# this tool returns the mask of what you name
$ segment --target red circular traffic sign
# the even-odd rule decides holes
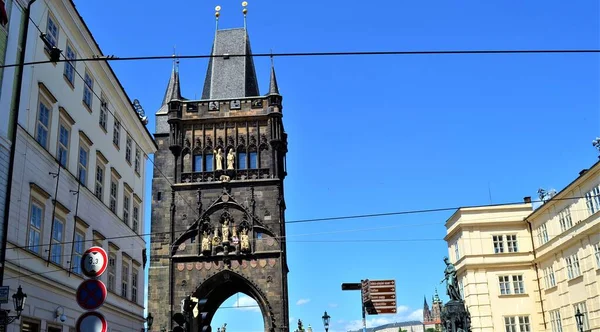
[[[107,332],[107,328],[108,324],[104,316],[98,312],[86,312],[77,319],[76,326],[76,332]]]
[[[102,247],[94,246],[85,251],[81,258],[80,264],[83,274],[88,277],[92,278],[96,278],[102,275],[105,271],[107,267],[108,263],[108,257],[106,252]]]
[[[77,302],[82,309],[89,310],[94,310],[100,307],[105,302],[107,295],[107,291],[106,287],[102,281],[93,279],[89,279],[81,283],[77,290],[76,296]]]

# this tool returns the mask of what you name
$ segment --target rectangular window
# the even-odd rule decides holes
[[[59,31],[58,26],[50,14],[49,13],[48,17],[46,29],[46,39],[52,47],[53,46],[57,46],[59,35]]]
[[[592,190],[585,194],[586,202],[587,207],[590,214],[590,215],[600,210],[600,186],[596,186]]]
[[[103,192],[104,178],[105,168],[103,164],[98,161],[97,162],[96,170],[95,185],[95,195],[99,200],[103,201]]]
[[[561,309],[557,309],[549,312],[552,331],[553,332],[563,332],[561,319],[560,310]]]
[[[128,134],[126,140],[125,154],[125,158],[127,162],[131,165],[132,161],[131,159],[132,155],[131,156],[132,144],[132,139]]]
[[[105,131],[107,131],[107,114],[108,116],[107,104],[106,100],[102,97],[100,110],[99,119],[99,124],[101,128]]]
[[[508,276],[499,276],[499,280],[500,292],[501,295],[507,295],[511,294],[510,283],[510,277]]]
[[[455,259],[457,262],[460,258],[459,246],[458,241],[454,244],[455,258]]]
[[[524,287],[523,276],[521,275],[513,275],[512,278],[513,284],[513,288],[514,294],[524,294],[525,292]]]
[[[122,264],[122,277],[121,292],[121,296],[125,298],[127,298],[128,290],[129,266],[124,261]]]
[[[59,219],[55,218],[53,230],[52,235],[51,261],[56,264],[61,265],[62,261],[63,252],[64,232],[64,222]]]
[[[247,162],[246,153],[244,152],[238,152],[238,169],[243,170],[247,169]]]
[[[256,169],[258,168],[257,163],[257,152],[255,151],[253,151],[249,153],[249,168],[252,169]]]
[[[139,205],[136,203],[134,203],[133,208],[132,225],[132,229],[135,231],[133,232],[139,233]]]
[[[504,251],[503,235],[494,235],[493,238],[494,251],[496,254],[505,252]]]
[[[512,316],[514,317],[504,317],[505,323],[505,331],[508,332],[518,332],[517,328],[516,317]]]
[[[539,245],[542,245],[548,242],[549,240],[546,223],[544,223],[537,229],[538,241]]]
[[[550,266],[544,269],[544,280],[546,288],[547,289],[556,286],[556,282],[553,268],[554,267]]]
[[[24,332],[39,332],[40,330],[40,326],[38,322],[32,321],[28,321],[24,319],[22,323],[21,330],[19,331]]]
[[[49,127],[50,123],[50,113],[51,107],[43,101],[40,96],[38,113],[35,136],[36,141],[43,147],[48,150]]]
[[[113,177],[111,180],[110,195],[110,202],[109,206],[110,210],[114,213],[116,213],[117,202],[118,184],[117,180]]]
[[[132,276],[131,295],[131,300],[135,303],[139,302],[138,301],[138,296],[137,292],[138,288],[138,272],[136,269],[132,269]]]
[[[507,248],[509,253],[513,253],[518,252],[517,237],[517,235],[506,235]]]
[[[205,158],[204,163],[205,161],[204,167],[204,171],[209,172],[213,171],[213,154],[209,153],[208,152],[205,156]]]
[[[93,85],[94,83],[92,78],[90,74],[86,71],[85,73],[84,80],[83,101],[83,102],[88,108],[91,112],[92,107],[93,93]]]
[[[140,174],[141,158],[141,153],[140,148],[136,146],[135,157],[134,169],[135,171],[138,175]]]
[[[86,184],[87,178],[88,156],[88,151],[86,147],[80,142],[79,154],[78,165],[78,178],[81,184],[85,186]]]
[[[130,205],[130,196],[131,194],[126,191],[124,191],[123,204],[123,222],[128,225],[129,225]]]
[[[120,127],[121,125],[119,120],[115,118],[114,120],[113,137],[113,143],[119,150],[120,146],[119,144],[120,142]]]
[[[42,204],[41,204],[36,201],[32,200],[30,207],[30,219],[28,233],[27,247],[32,251],[38,254],[41,254],[41,234],[44,211]]]
[[[195,155],[194,158],[194,172],[202,172],[202,155]]]
[[[75,60],[76,58],[76,54],[72,47],[70,43],[67,42],[66,48],[65,51],[65,56],[68,61],[65,62],[64,72],[64,76],[69,83],[73,86],[74,86],[75,78],[75,62],[71,62],[70,60]]]
[[[600,268],[600,243],[598,243],[594,245],[594,249],[596,262],[597,267]]]
[[[69,141],[70,139],[70,128],[60,120],[59,125],[59,134],[57,154],[57,158],[60,164],[65,168],[67,168],[68,162]]]
[[[589,316],[587,311],[587,307],[585,301],[584,302],[580,302],[573,305],[574,310],[573,314],[574,316],[577,312],[578,309],[581,314],[583,314],[583,329],[584,331],[588,331],[590,329],[589,324]]]
[[[576,254],[566,257],[565,260],[566,265],[567,269],[568,279],[572,279],[580,276],[581,274],[579,261],[577,253]]]
[[[116,257],[113,253],[109,254],[108,271],[108,283],[107,287],[109,291],[115,291],[116,271]]]
[[[562,233],[563,232],[572,227],[572,220],[569,208],[566,208],[559,212],[559,220]]]
[[[522,332],[531,332],[530,325],[530,321],[529,316],[520,316],[518,317],[519,325],[519,331]]]
[[[84,251],[85,239],[85,235],[82,231],[77,230],[75,234],[75,239],[73,257],[72,268],[73,272],[81,275],[83,273],[82,272],[80,264],[82,256]]]

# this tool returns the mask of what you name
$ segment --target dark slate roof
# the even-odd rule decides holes
[[[217,30],[211,54],[221,56],[225,54],[242,54],[246,56],[223,58],[225,57],[211,57],[208,66],[202,95],[202,99],[221,99],[259,96],[258,84],[249,40],[247,32],[245,28],[234,28],[236,29]]]
[[[272,64],[271,68],[271,72],[270,81],[269,91],[268,95],[279,95],[279,91],[276,76],[274,67]]]
[[[185,99],[181,96],[179,74],[178,69],[178,65],[174,62],[172,71],[163,100],[161,106],[156,114],[168,114],[168,102],[174,99],[182,100]]]

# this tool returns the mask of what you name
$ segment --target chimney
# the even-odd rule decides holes
[[[586,172],[587,174],[588,169],[584,169],[579,172],[579,176],[581,176],[585,174]]]
[[[524,196],[524,203],[531,203],[531,198],[530,196],[526,196],[525,198]]]

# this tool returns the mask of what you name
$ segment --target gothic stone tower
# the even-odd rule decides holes
[[[288,331],[288,309],[287,268],[284,217],[285,206],[283,181],[286,175],[285,158],[287,151],[287,137],[282,122],[282,98],[279,93],[274,70],[272,66],[268,94],[260,96],[247,32],[245,28],[221,30],[216,32],[201,100],[189,100],[181,96],[178,64],[174,65],[162,106],[156,114],[156,139],[159,149],[155,156],[153,187],[148,311],[155,317],[153,327],[157,331],[164,327],[169,331],[176,325],[172,320],[173,314],[180,312],[182,300],[188,296],[194,300],[207,299],[205,310],[210,321],[218,307],[228,298],[239,291],[255,299],[260,307],[264,320],[265,331]],[[196,309],[191,331],[198,331],[198,313]]]

